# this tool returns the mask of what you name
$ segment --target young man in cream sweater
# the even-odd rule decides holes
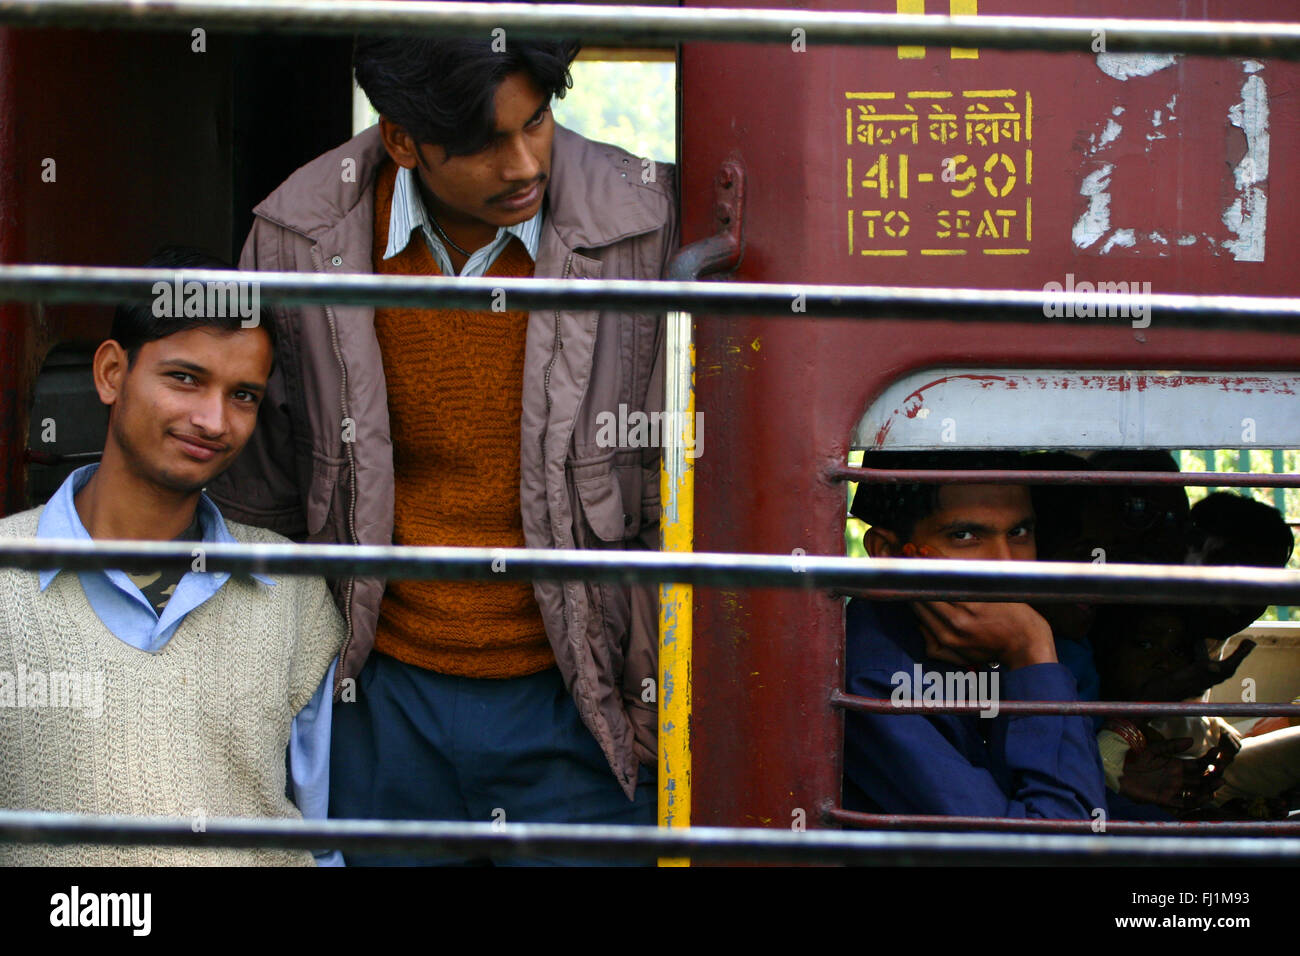
[[[80,813],[185,816],[199,822],[214,817],[325,817],[328,796],[332,661],[342,642],[345,627],[322,579],[154,569],[82,571],[0,569],[0,807]],[[227,307],[224,317],[178,317],[169,287],[151,301],[118,308],[111,335],[93,356],[93,377],[100,400],[111,408],[102,462],[74,471],[45,506],[0,520],[0,538],[163,541],[273,543],[286,540],[271,532],[225,521],[202,489],[234,461],[251,435],[271,369],[274,344],[268,326]],[[77,865],[245,864],[312,865],[307,851],[206,849],[135,846],[0,844],[1,863]],[[171,250],[149,265],[218,269],[223,264],[183,250]]]

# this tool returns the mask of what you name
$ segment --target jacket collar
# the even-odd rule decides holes
[[[598,248],[660,228],[667,215],[669,201],[665,190],[641,183],[643,161],[615,146],[593,142],[557,124],[553,144],[552,171],[547,190],[548,208],[546,217],[567,249]],[[319,243],[360,205],[371,199],[375,179],[387,154],[377,124],[295,171],[284,183],[254,209],[255,214]]]

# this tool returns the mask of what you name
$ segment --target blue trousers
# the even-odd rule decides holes
[[[655,824],[653,771],[642,765],[634,801],[627,800],[593,735],[584,724],[557,668],[520,678],[489,680],[439,674],[372,652],[357,681],[356,702],[336,702],[333,712],[330,782],[330,818],[617,824]],[[345,854],[347,865],[442,865],[486,862],[452,858]],[[497,860],[506,864],[581,864],[587,861],[569,858]]]

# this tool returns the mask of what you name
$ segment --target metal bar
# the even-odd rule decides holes
[[[1275,488],[1272,493],[1273,503],[1285,521],[1288,514],[1286,490],[1282,488]],[[1284,449],[1272,449],[1271,464],[1272,473],[1281,473],[1286,470]],[[1289,621],[1291,617],[1291,607],[1287,605],[1278,605],[1276,610],[1277,621]],[[1288,526],[1294,527],[1300,524],[1300,522],[1287,521]]]
[[[23,264],[0,266],[0,301],[116,303],[125,300],[148,300],[182,282],[211,283],[223,288],[232,281],[251,282],[260,302],[270,304],[337,304],[451,308],[552,310],[556,308],[615,309],[622,311],[688,311],[697,316],[730,314],[804,317],[1093,324],[1110,321],[1128,330],[1132,309],[1150,308],[1153,319],[1169,328],[1255,330],[1300,334],[1300,298],[1185,294],[1124,295],[855,285],[802,285],[771,283],[674,282],[661,280],[587,280],[385,276],[369,274],[320,275],[288,272],[235,273],[219,270],[175,270]],[[1085,303],[1108,318],[1093,318],[1057,308],[1063,302]]]
[[[606,825],[456,823],[429,821],[384,821],[209,818],[197,833],[190,819],[116,816],[95,817],[71,814],[5,810],[0,811],[0,842],[233,847],[330,848],[409,855],[570,856],[597,859],[655,859],[661,856],[687,856],[698,861],[887,864],[976,864],[1044,861],[1098,865],[1134,863],[1292,863],[1300,856],[1300,839],[1281,837],[1264,840],[1241,837],[1202,838],[1032,834],[858,832],[709,827],[681,829]]]
[[[825,817],[829,822],[875,830],[890,829],[919,831],[958,829],[967,831],[998,832],[1103,833],[1111,835],[1168,834],[1178,835],[1199,834],[1222,836],[1285,836],[1300,835],[1300,821],[1204,821],[1190,822],[1176,821],[1068,820],[1027,818],[971,817],[944,815],[872,814],[835,807],[826,812]]]
[[[1075,601],[1082,596],[1105,603],[1300,603],[1300,572],[1251,568],[892,558],[861,559],[835,556],[649,552],[387,546],[268,544],[194,544],[187,542],[12,540],[0,541],[0,566],[37,571],[53,567],[76,571],[118,567],[344,576],[355,575],[389,578],[498,581],[586,579],[619,582],[681,582],[714,587],[781,587],[882,589],[893,599],[962,595],[957,599]]]
[[[996,470],[896,469],[834,466],[825,471],[829,480],[890,484],[983,484],[1184,486],[1300,488],[1300,473],[1270,474],[1266,473],[1105,471]]]
[[[996,702],[998,714],[1022,715],[1108,716],[1118,714],[1137,717],[1213,715],[1227,717],[1287,716],[1300,719],[1300,704],[1287,702],[1267,703],[1183,702],[1045,701],[1018,701],[1000,700]],[[830,695],[830,705],[858,712],[882,714],[918,713],[979,715],[989,710],[989,704],[971,703],[932,703],[913,700],[896,702],[888,699],[879,699],[850,695],[836,688]]]
[[[665,828],[690,827],[692,804],[692,756],[690,731],[693,705],[693,679],[692,672],[694,591],[690,584],[663,584],[660,589],[659,615],[658,706],[658,823]],[[704,436],[696,429],[695,404],[695,352],[691,314],[674,311],[667,316],[665,406],[671,428],[677,431],[679,440],[662,455],[660,480],[662,545],[663,553],[691,553],[694,549],[694,521],[695,461]],[[689,865],[687,860],[666,857],[659,862],[663,866]]]
[[[922,45],[1091,52],[1101,36],[1108,52],[1166,52],[1275,57],[1300,57],[1300,24],[1276,22],[1257,23],[1139,19],[996,16],[933,16],[827,11],[572,5],[454,3],[387,0],[298,0],[292,4],[266,0],[6,0],[0,3],[0,23],[28,26],[105,27],[124,29],[191,29],[198,24],[210,30],[316,33],[386,33],[436,30],[439,34],[488,37],[496,27],[521,36],[580,36],[589,41],[651,44],[684,41],[790,43],[795,30],[802,30],[809,44]]]

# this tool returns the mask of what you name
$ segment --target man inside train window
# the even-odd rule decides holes
[[[256,437],[213,493],[231,515],[313,542],[499,547],[657,549],[659,449],[610,446],[603,416],[649,414],[663,408],[664,315],[576,309],[521,310],[500,290],[487,313],[448,305],[277,308],[282,346]],[[483,583],[355,578],[339,582],[335,593],[349,625],[336,687],[331,816],[356,818],[653,824],[656,751],[657,587],[555,581]],[[411,38],[360,38],[353,53],[356,78],[380,116],[379,123],[297,171],[259,206],[239,264],[243,269],[446,277],[660,279],[678,240],[674,171],[556,126],[549,105],[568,88],[576,42]],[[389,863],[383,856],[349,856],[349,862]]]
[[[1025,602],[876,602],[854,597],[846,612],[846,688],[851,694],[903,703],[908,700],[979,704],[980,714],[846,713],[844,803],[847,808],[872,812],[1093,820],[1106,806],[1102,769],[1090,719],[1080,716],[1007,714],[1000,709],[1001,702],[1023,700],[1077,701],[1076,680],[1058,659],[1051,628],[1043,617]],[[1035,516],[1028,487],[1008,484],[893,485],[861,483],[851,512],[870,525],[863,542],[870,556],[1031,561],[1036,559]],[[1021,467],[1019,456],[993,453],[879,453],[863,463],[878,467],[968,469]]]
[[[101,460],[73,471],[46,505],[0,520],[0,538],[185,542],[194,558],[188,568],[0,570],[0,807],[75,813],[188,817],[200,828],[207,817],[324,817],[328,805],[331,663],[344,638],[344,624],[322,578],[205,571],[204,547],[212,543],[284,543],[279,534],[226,521],[202,488],[234,460],[252,433],[273,361],[273,339],[252,295],[230,296],[235,280],[202,297],[209,314],[192,308],[196,289],[163,285],[152,299],[121,306],[92,363],[94,386],[111,413]],[[308,851],[0,843],[2,862],[45,865],[312,864]],[[170,248],[147,264],[179,268],[231,268],[192,250]]]

